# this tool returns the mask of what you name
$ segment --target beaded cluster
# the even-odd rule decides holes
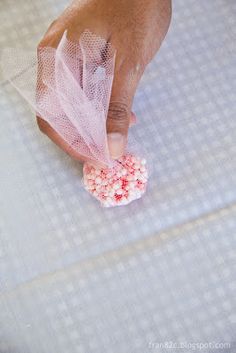
[[[83,170],[83,180],[85,189],[95,197],[105,207],[110,207],[129,204],[130,202],[139,198],[143,195],[146,190],[148,175],[146,164],[146,160],[131,154],[126,154],[116,161],[114,166],[111,168],[105,168],[99,169],[85,162]]]

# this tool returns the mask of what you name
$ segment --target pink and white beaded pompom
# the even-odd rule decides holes
[[[114,75],[115,59],[115,50],[107,41],[86,30],[76,43],[68,39],[65,31],[57,48],[47,47],[39,48],[37,56],[25,51],[10,49],[4,51],[1,60],[5,76],[34,109],[37,115],[43,119],[70,145],[71,149],[81,156],[85,162],[84,169],[84,187],[105,206],[124,205],[140,197],[146,189],[147,173],[145,161],[134,155],[127,154],[117,161],[112,161],[109,155],[107,140],[106,121]],[[104,165],[108,167],[100,169],[94,165]]]
[[[104,168],[100,169],[86,163],[85,164],[83,169],[84,175],[84,183],[85,187],[104,207],[108,207],[126,205],[132,201],[138,199],[142,196],[146,189],[148,174],[146,166],[146,160],[131,154],[127,154],[118,160],[117,160],[113,168]]]

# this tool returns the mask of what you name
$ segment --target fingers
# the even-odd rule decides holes
[[[45,120],[37,116],[37,123],[39,128],[41,132],[48,136],[55,144],[63,150],[69,155],[73,158],[80,161],[85,161],[85,157],[84,157],[75,151],[72,146],[67,143]],[[130,127],[134,125],[136,122],[136,116],[132,111],[130,119]]]
[[[116,159],[123,155],[127,141],[128,130],[136,121],[136,117],[131,111],[133,99],[139,80],[141,76],[135,65],[127,64],[124,59],[123,62],[120,58],[116,63],[115,73],[112,90],[107,121],[108,144],[109,150],[112,158]],[[38,56],[39,64],[41,59],[40,54],[40,48],[49,46],[56,48],[58,45],[66,27],[67,30],[67,37],[72,40],[79,39],[81,34],[83,31],[83,26],[77,24],[72,27],[73,17],[69,12],[66,16],[62,16],[52,23],[38,47]],[[66,142],[63,139],[43,118],[37,117],[38,124],[41,131],[45,133],[50,139],[74,158],[82,160],[81,156]],[[42,80],[42,73],[40,69],[44,66],[42,62],[39,66],[37,86],[41,91],[46,88]],[[99,27],[99,28],[94,29],[94,33],[108,39],[107,31]],[[128,58],[128,52],[127,55],[122,56]],[[81,20],[84,18],[81,14]],[[70,26],[67,27],[69,21]]]
[[[73,158],[77,160],[82,161],[84,160],[84,157],[76,152],[73,148],[73,147],[68,144],[49,124],[43,119],[37,116],[37,120],[38,126],[41,132],[42,132],[50,138],[54,143],[68,154]]]
[[[108,113],[107,122],[107,133],[108,145],[111,158],[116,159],[120,158],[124,153],[126,147],[129,127],[135,123],[136,117],[131,111],[132,104],[134,96],[138,83],[140,79],[140,74],[137,70],[127,67],[127,65],[122,65],[119,69],[115,70],[115,74],[113,84]]]

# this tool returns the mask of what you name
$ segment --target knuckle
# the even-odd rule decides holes
[[[109,108],[108,114],[108,118],[111,120],[121,121],[125,121],[127,119],[128,115],[128,108],[127,104],[118,102],[111,102]]]
[[[108,113],[107,126],[108,131],[111,132],[121,131],[125,131],[128,129],[129,123],[129,117],[128,108],[127,104],[123,103],[113,102],[110,105]]]

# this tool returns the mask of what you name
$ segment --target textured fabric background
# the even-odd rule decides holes
[[[67,156],[38,131],[33,114],[18,93],[0,76],[0,169],[0,353],[123,353],[175,352],[236,352],[236,103],[236,0],[174,0],[171,28],[161,50],[148,69],[136,96],[134,108],[140,122],[132,130],[133,136],[142,143],[143,150],[151,157],[151,176],[148,191],[144,198],[128,206],[116,209],[103,209],[80,187],[81,166]],[[0,0],[0,48],[10,46],[33,49],[50,23],[67,4],[67,0]],[[188,345],[181,348],[171,346],[171,342]],[[206,348],[194,347],[193,343],[204,343]],[[221,350],[215,343],[228,343]]]

